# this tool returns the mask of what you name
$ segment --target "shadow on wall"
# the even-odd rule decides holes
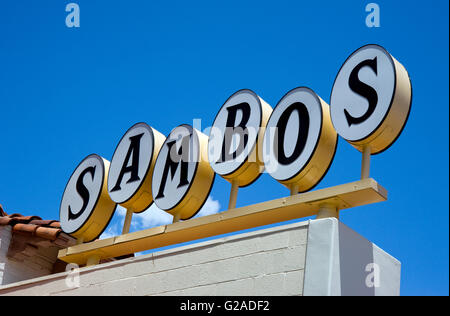
[[[341,295],[346,296],[356,295],[367,296],[375,296],[375,286],[366,286],[369,281],[369,285],[375,285],[376,281],[376,276],[374,276],[375,280],[369,275],[371,270],[366,271],[366,268],[370,268],[374,262],[374,251],[372,243],[357,233],[341,223],[339,223],[339,252]]]

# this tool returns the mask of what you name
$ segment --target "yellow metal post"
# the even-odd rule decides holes
[[[371,151],[371,147],[367,145],[363,147],[362,158],[361,175],[361,179],[368,179],[370,175],[370,163]]]
[[[319,206],[319,208],[318,215],[317,213],[316,219],[318,219],[334,217],[338,219],[339,219],[339,212],[338,208],[334,205],[329,203],[325,203]]]
[[[126,234],[129,233],[130,228],[133,214],[133,211],[128,209],[126,215],[122,232],[122,234]]]
[[[181,214],[180,213],[176,213],[173,217],[173,219],[172,223],[175,223],[180,221]]]
[[[236,209],[237,197],[239,186],[238,181],[234,180],[233,180],[230,194],[230,198],[229,202],[228,209]]]
[[[299,189],[299,185],[298,184],[294,184],[290,186],[290,195],[292,196],[298,194]]]

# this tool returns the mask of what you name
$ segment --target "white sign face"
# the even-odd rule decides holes
[[[338,134],[348,141],[357,141],[365,139],[375,132],[385,119],[391,107],[396,86],[396,72],[394,62],[392,56],[384,49],[377,45],[368,45],[361,48],[355,52],[349,57],[340,70],[337,76],[332,90],[330,106],[332,122]]]
[[[60,220],[63,231],[70,234],[74,233],[84,226],[95,209],[101,194],[104,179],[105,171],[104,163],[101,157],[96,155],[91,155],[82,161],[73,173],[65,189],[60,207]]]
[[[274,178],[279,181],[286,181],[298,175],[308,163],[318,144],[322,126],[322,107],[319,99],[315,93],[308,88],[302,87],[291,90],[280,101],[272,113],[267,126],[264,138],[263,150],[264,160],[267,172]]]
[[[222,176],[231,174],[241,167],[249,157],[256,145],[258,134],[262,120],[262,113],[261,100],[255,93],[250,90],[240,90],[234,94],[227,100],[218,113],[212,126],[208,145],[209,161],[211,166],[216,173]]]
[[[141,186],[151,166],[152,158],[154,150],[154,138],[152,129],[146,123],[138,123],[129,129],[118,144],[112,159],[108,177],[108,191],[112,200],[117,203],[124,203],[134,196]]]
[[[155,202],[160,209],[168,211],[177,206],[183,199],[189,190],[196,174],[199,159],[200,145],[197,133],[191,126],[185,125],[181,125],[174,129],[167,138],[161,149],[156,161],[152,179],[152,190]]]

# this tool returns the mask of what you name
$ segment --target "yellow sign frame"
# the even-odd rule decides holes
[[[107,259],[147,250],[219,235],[300,218],[316,215],[321,218],[329,216],[327,212],[329,205],[339,210],[380,202],[387,200],[387,191],[373,179],[369,178],[336,186],[313,191],[248,206],[238,208],[211,215],[148,229],[101,240],[97,240],[90,243],[76,245],[59,251],[58,258],[63,261],[80,265],[96,265],[103,259]]]

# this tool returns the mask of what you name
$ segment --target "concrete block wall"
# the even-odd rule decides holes
[[[0,295],[10,294],[27,295],[204,295],[302,295],[308,227],[306,222],[272,228],[267,230],[226,237],[123,260],[80,269],[79,272],[65,273],[37,279],[1,289]]]
[[[19,253],[16,253],[14,259],[7,255],[13,241],[11,226],[0,226],[0,286],[44,276],[50,275],[53,269],[53,265],[56,260],[58,248],[37,247],[29,245]]]
[[[11,227],[9,226],[0,226],[0,285],[6,284],[3,282],[5,273],[5,269],[7,262],[7,254],[9,247],[11,239]]]
[[[400,288],[400,262],[337,220],[330,218],[285,225],[229,236],[122,260],[79,269],[71,272],[61,273],[0,287],[0,295],[138,295],[209,296],[213,295],[232,296],[259,295],[263,296],[288,295],[398,295]],[[377,266],[377,275],[373,277],[366,267],[373,264]]]

